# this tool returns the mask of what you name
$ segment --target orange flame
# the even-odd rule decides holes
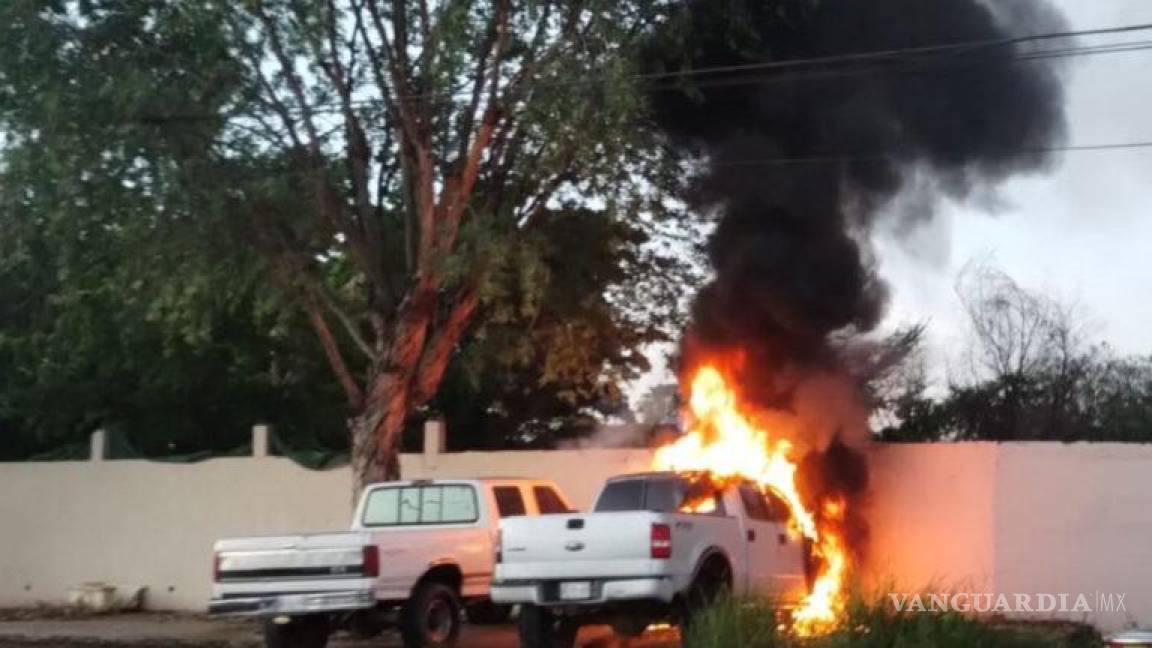
[[[793,630],[800,635],[816,634],[831,628],[840,616],[844,605],[844,584],[849,567],[849,556],[843,539],[837,531],[845,513],[846,503],[841,500],[826,500],[818,517],[803,504],[795,482],[797,463],[793,455],[793,445],[786,439],[774,439],[741,408],[736,395],[717,366],[705,365],[697,369],[692,377],[689,404],[691,419],[689,432],[674,442],[657,449],[652,464],[657,470],[706,471],[721,479],[738,477],[755,481],[763,488],[770,489],[787,502],[791,511],[791,526],[812,541],[812,549],[821,566],[810,592],[793,614]]]

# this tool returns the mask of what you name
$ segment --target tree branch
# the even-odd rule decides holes
[[[320,340],[330,367],[336,376],[343,389],[350,409],[358,410],[363,402],[363,392],[351,373],[340,351],[339,346],[323,315],[320,305],[316,301],[315,296],[309,292],[305,292],[302,296],[302,303],[309,317],[309,321]]]
[[[373,360],[378,356],[371,346],[365,341],[354,321],[335,301],[320,281],[311,283],[311,291],[338,320],[342,325],[349,337],[359,350],[363,352],[368,359]]]
[[[471,323],[474,313],[479,303],[479,292],[475,284],[471,284],[458,296],[447,318],[437,329],[428,343],[421,359],[418,371],[414,377],[413,402],[416,406],[422,405],[434,395],[441,382],[452,355],[465,331]]]

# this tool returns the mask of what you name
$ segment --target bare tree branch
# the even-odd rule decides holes
[[[306,292],[302,300],[310,322],[320,341],[329,364],[341,385],[350,408],[354,410],[360,408],[363,402],[363,393],[357,382],[351,373],[340,351],[339,346],[326,321],[319,305],[311,293]]]

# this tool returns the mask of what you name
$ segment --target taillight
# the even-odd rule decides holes
[[[502,563],[503,561],[502,543],[503,537],[502,529],[497,529],[494,540],[495,560],[496,563]]]
[[[670,559],[672,556],[672,537],[670,525],[655,523],[651,527],[651,531],[650,554],[652,559]]]
[[[371,577],[375,577],[379,576],[380,567],[378,546],[373,545],[363,547],[362,562],[362,572],[364,576]]]
[[[214,551],[213,560],[213,581],[215,582],[220,580],[222,558],[220,553]]]

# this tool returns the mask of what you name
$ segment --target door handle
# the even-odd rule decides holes
[[[746,533],[748,542],[755,542],[756,538],[756,533],[754,529],[748,529]]]
[[[777,537],[778,541],[778,544],[783,545],[787,544],[787,535],[784,533],[779,533]]]

